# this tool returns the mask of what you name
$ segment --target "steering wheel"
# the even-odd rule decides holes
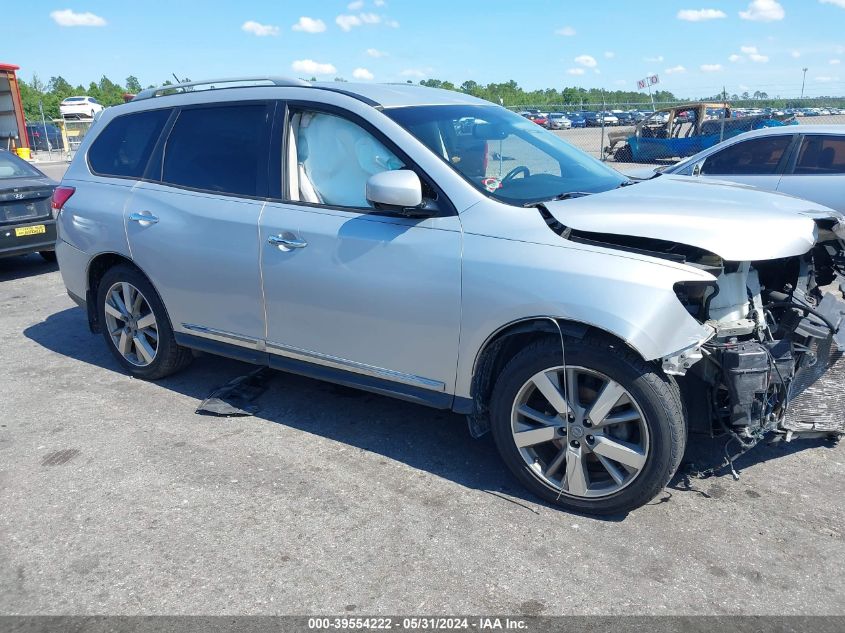
[[[529,168],[523,165],[516,167],[507,173],[501,181],[502,185],[514,179],[518,174],[523,174],[523,178],[528,178],[531,174]]]

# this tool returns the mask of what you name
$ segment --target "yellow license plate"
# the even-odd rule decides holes
[[[20,227],[15,229],[15,233],[16,237],[21,237],[26,236],[46,233],[46,225],[33,225],[35,226]]]

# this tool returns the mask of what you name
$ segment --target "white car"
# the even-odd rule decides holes
[[[59,107],[60,113],[63,118],[93,118],[96,113],[103,110],[104,106],[94,98],[89,96],[73,96],[65,99],[61,102]]]
[[[824,205],[845,214],[845,125],[800,125],[767,128],[744,133],[686,159],[668,168],[657,170],[659,173],[692,176],[722,181],[730,181],[791,195]],[[656,170],[628,174],[640,178],[654,176]]]

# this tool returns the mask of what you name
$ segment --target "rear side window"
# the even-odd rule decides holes
[[[185,109],[180,113],[169,136],[165,147],[162,180],[165,183],[197,189],[237,195],[254,196],[262,195],[259,190],[260,172],[262,165],[266,175],[267,144],[265,123],[267,110],[265,103]]]
[[[736,143],[713,155],[706,160],[700,173],[711,175],[769,175],[777,173],[778,166],[792,140],[792,135],[780,135],[769,137],[763,137]]]
[[[805,137],[802,143],[794,171],[798,175],[827,174],[845,174],[845,136],[831,136],[811,135]]]
[[[97,137],[88,152],[88,161],[93,172],[99,175],[138,178],[142,177],[148,160],[171,111],[167,110],[153,110],[120,116],[111,121]]]

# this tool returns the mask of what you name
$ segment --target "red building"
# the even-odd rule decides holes
[[[0,147],[10,150],[19,147],[30,147],[26,132],[25,119],[16,72],[20,66],[0,62]]]

